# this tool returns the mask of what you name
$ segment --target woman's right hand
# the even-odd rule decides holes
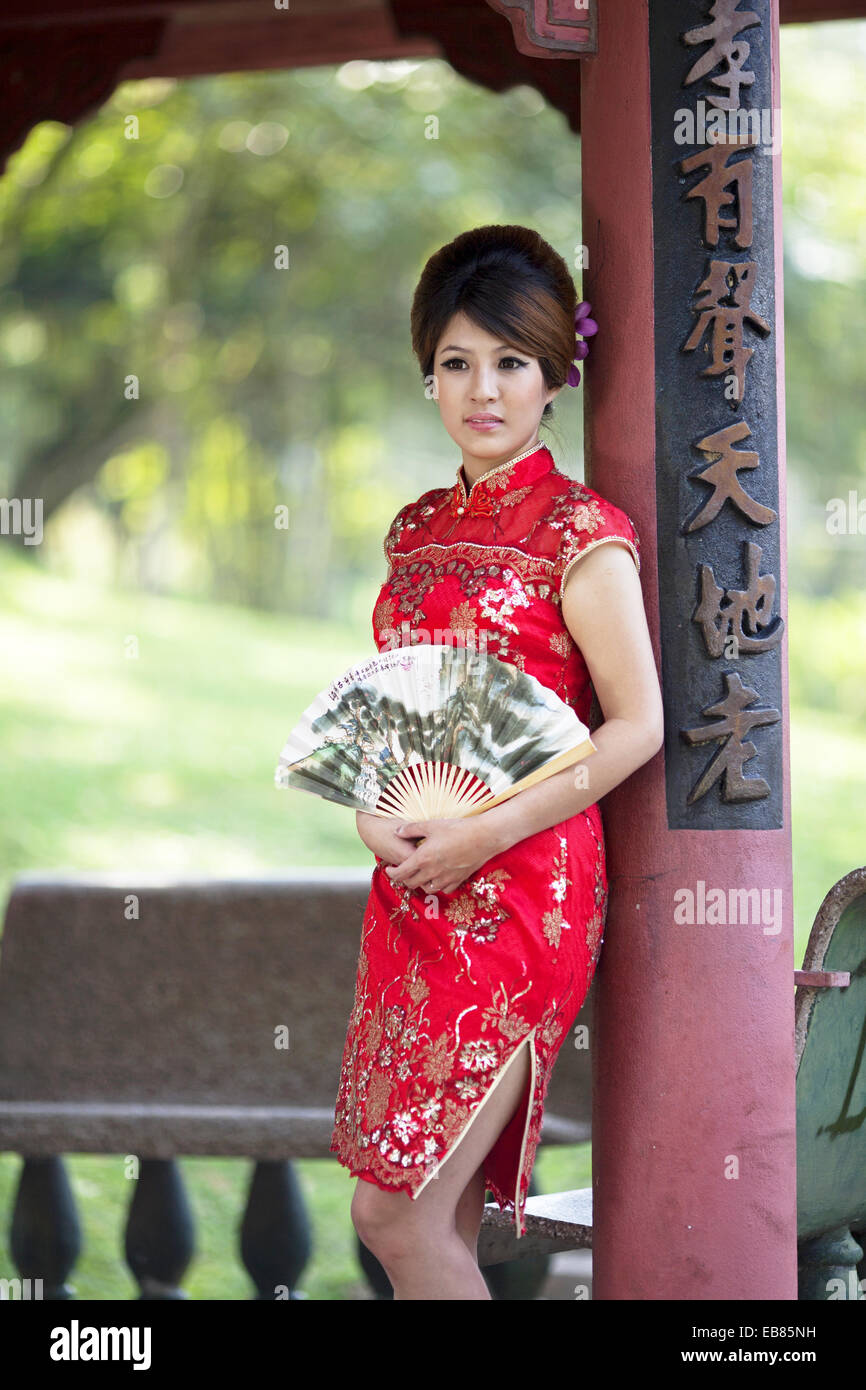
[[[357,810],[356,815],[356,823],[359,835],[366,846],[387,865],[395,866],[401,863],[414,852],[419,841],[410,837],[400,836],[395,833],[395,828],[405,822],[405,818],[385,817]]]

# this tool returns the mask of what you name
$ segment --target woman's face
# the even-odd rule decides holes
[[[464,464],[475,464],[474,472],[485,471],[521,452],[537,440],[539,423],[544,406],[563,388],[546,388],[538,359],[506,344],[474,324],[464,313],[457,313],[450,319],[435,353],[433,367],[433,397],[438,400],[441,417],[446,430],[462,450]],[[485,426],[472,419],[478,416],[494,416],[497,420]]]

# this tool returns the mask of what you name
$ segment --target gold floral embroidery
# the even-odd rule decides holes
[[[383,1022],[381,1001],[377,1001],[374,1008],[367,1034],[367,1046],[371,1055],[375,1055],[379,1050],[383,1029]]]
[[[575,649],[575,644],[568,629],[564,628],[562,631],[551,634],[549,641],[550,648],[560,657],[565,661]]]
[[[529,980],[509,998],[501,986],[485,1011],[480,1031],[493,1030],[489,1040],[471,1036],[459,1042],[460,1019],[472,1009],[463,1010],[454,1026],[455,1043],[446,1029],[433,1044],[423,1032],[423,989],[418,989],[420,962],[417,952],[411,959],[403,976],[380,989],[375,1015],[380,1026],[371,1036],[378,1041],[383,1031],[394,1031],[394,1047],[400,1050],[395,1074],[412,1088],[393,1101],[393,1084],[380,1065],[368,1065],[370,1035],[348,1034],[330,1149],[355,1173],[373,1176],[378,1185],[413,1191],[429,1179],[463,1133],[515,1048],[534,1035],[532,1081],[525,1115],[516,1192],[504,1191],[485,1163],[485,1183],[502,1210],[514,1208],[516,1228],[525,1235],[524,1209],[541,1129],[544,1100],[556,1055],[572,1016],[566,998],[549,1001],[534,1029],[514,1006],[533,985]],[[410,1007],[385,1010],[381,1001],[394,985],[402,987],[401,997],[414,993],[417,1000]]]
[[[568,887],[572,881],[567,875],[567,841],[565,836],[559,835],[560,850],[550,882],[550,890],[557,905],[565,899]],[[546,939],[555,948],[559,947],[562,929],[571,930],[571,924],[564,919],[561,906],[557,906],[545,913],[542,919],[542,926]]]
[[[532,491],[532,485],[527,486],[519,489],[513,490],[504,496],[501,500],[502,506],[516,506],[528,497]]]
[[[529,595],[554,601],[555,588],[552,562],[546,564],[511,547],[472,546],[462,543],[451,546],[429,545],[406,554],[396,553],[393,558],[394,569],[388,581],[390,595],[397,598],[404,613],[412,620],[427,621],[421,605],[428,594],[439,581],[454,576],[467,600],[501,585],[504,572],[509,569],[517,575]]]
[[[544,1046],[550,1048],[558,1048],[563,1032],[563,1022],[555,1001],[543,1017],[538,1027],[537,1036]]]
[[[557,907],[546,912],[543,917],[542,922],[544,933],[548,941],[555,947],[559,945],[563,923],[563,916],[561,907]],[[566,922],[565,927],[570,925]]]
[[[568,628],[563,624],[561,631],[551,634],[549,642],[550,649],[562,660],[562,666],[554,689],[555,693],[568,702],[568,691],[569,675],[573,668],[575,659],[579,656],[577,647],[572,638]]]
[[[455,1100],[446,1099],[443,1108],[443,1119],[440,1127],[442,1140],[441,1151],[446,1152],[461,1133],[471,1115],[471,1108],[468,1113],[466,1106],[458,1104]]]
[[[372,1125],[381,1124],[387,1113],[393,1085],[392,1079],[385,1073],[374,1067],[366,1096],[366,1112],[368,1123]]]
[[[604,882],[603,872],[604,856],[603,846],[596,834],[589,816],[585,816],[589,825],[596,843],[595,877],[594,884],[594,911],[587,924],[587,944],[591,954],[593,966],[597,963],[602,945],[609,891]]]
[[[483,875],[473,876],[462,891],[458,890],[457,896],[446,908],[445,915],[455,926],[457,933],[469,932],[476,941],[492,941],[496,939],[498,926],[510,916],[496,901],[496,895],[500,893],[505,883],[511,876],[505,869],[500,868]]]
[[[577,506],[571,515],[569,527],[569,531],[585,531],[591,534],[600,526],[604,524],[604,516],[597,502],[589,501]]]
[[[355,984],[353,1005],[349,1022],[349,1029],[355,1029],[360,1025],[363,1015],[363,1006],[368,966],[367,957],[362,945],[359,954]]]
[[[407,992],[413,1003],[418,1004],[428,997],[430,992],[429,986],[422,976],[416,976],[407,987]]]
[[[437,1085],[441,1085],[448,1080],[452,1071],[452,1051],[447,1034],[442,1032],[434,1045],[430,1044],[420,1060],[426,1076]]]
[[[569,495],[564,493],[559,499],[560,505],[548,514],[547,521],[555,530],[563,530],[557,553],[557,571],[561,596],[568,575],[575,562],[590,550],[603,543],[622,542],[628,547],[640,572],[640,548],[638,534],[629,515],[613,504],[605,503],[606,513],[596,498],[584,496],[585,500],[577,501],[574,491],[570,495],[571,510],[563,517],[561,505]],[[607,534],[596,537],[595,533],[603,526],[614,527]]]
[[[372,621],[376,631],[394,629],[397,604],[395,597],[383,597],[377,603],[373,611]]]
[[[468,934],[472,941],[481,944],[495,941],[501,924],[510,916],[495,899],[511,876],[505,869],[500,868],[483,875],[479,873],[469,879],[464,887],[458,889],[445,909],[445,917],[455,926],[449,938],[452,951],[465,962],[455,977],[455,983],[465,975],[472,984],[478,983],[471,974],[471,960],[466,950],[465,939]]]
[[[528,991],[526,987],[510,1002],[503,986],[494,992],[493,1001],[483,1012],[482,1032],[486,1029],[490,1022],[510,1042],[517,1042],[531,1030],[531,1026],[525,1018],[513,1010],[513,1003]]]
[[[443,1031],[433,1044],[424,1030],[423,1012],[429,990],[420,975],[421,961],[417,951],[411,958],[404,974],[380,990],[366,1032],[361,1028],[347,1034],[331,1147],[355,1172],[373,1173],[381,1186],[418,1186],[458,1139],[505,1059],[506,1043],[522,1030],[517,1018],[504,1013],[505,1033],[487,1040],[469,1037],[460,1042],[458,1017],[453,1044],[449,1031]],[[394,986],[401,1000],[408,996],[410,1003],[386,1006],[383,1001]],[[394,1076],[412,1087],[394,1102]],[[465,1074],[455,1076],[455,1066]]]
[[[450,609],[449,618],[449,626],[452,630],[464,634],[468,631],[475,631],[477,615],[473,606],[467,599]]]
[[[508,489],[513,479],[519,460],[515,459],[500,468],[492,469],[478,481],[479,487],[486,487],[491,489],[495,492],[502,492]]]

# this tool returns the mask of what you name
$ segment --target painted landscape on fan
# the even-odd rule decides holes
[[[424,819],[472,814],[595,752],[588,730],[571,707],[533,677],[487,653],[464,647],[427,644],[385,651],[347,670],[313,700],[291,733],[281,753],[275,776],[276,785],[302,790],[345,805],[382,815]]]

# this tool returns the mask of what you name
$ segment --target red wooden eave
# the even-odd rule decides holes
[[[461,75],[497,92],[521,83],[532,85],[579,131],[579,65],[531,57],[517,49],[509,20],[484,0],[291,0],[288,9],[276,9],[272,0],[5,0],[0,26],[0,169],[36,123],[47,118],[71,124],[97,109],[122,80],[152,76],[184,77],[225,72],[263,70],[340,63],[354,59],[384,60],[432,55],[444,57]],[[779,0],[782,23],[866,17],[866,0]],[[579,54],[562,50],[548,56],[575,60]],[[599,27],[603,34],[604,0],[599,0]]]

